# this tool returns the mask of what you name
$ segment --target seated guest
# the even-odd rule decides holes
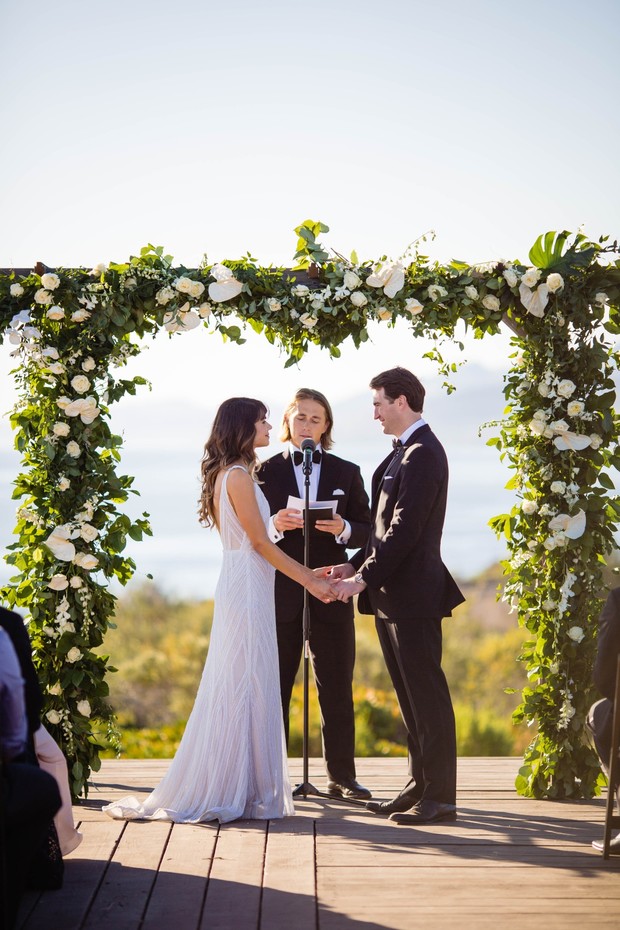
[[[19,900],[26,884],[28,874],[37,853],[45,841],[51,820],[61,804],[59,791],[55,781],[50,775],[26,760],[28,736],[23,679],[15,650],[6,631],[0,626],[0,760],[2,776],[0,786],[2,815],[0,825],[2,840],[0,852],[0,878],[3,894],[4,923],[10,928],[14,926]]]
[[[594,684],[604,697],[591,706],[588,717],[588,725],[592,733],[594,744],[604,772],[608,775],[612,748],[611,744],[615,687],[618,656],[620,655],[620,586],[611,591],[600,615],[597,645],[597,651],[593,675]],[[610,853],[620,856],[620,833],[611,840]],[[609,785],[609,791],[616,791],[617,801],[620,808],[620,795],[619,784]],[[599,850],[603,848],[603,841],[594,841],[592,845]]]

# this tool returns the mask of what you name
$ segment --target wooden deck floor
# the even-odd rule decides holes
[[[126,793],[147,794],[167,768],[167,761],[106,761],[94,781],[88,800],[74,810],[85,840],[66,860],[64,889],[24,898],[17,926],[26,930],[255,930],[453,930],[514,930],[537,925],[549,930],[588,926],[617,929],[620,925],[620,856],[606,861],[590,845],[592,838],[601,838],[605,802],[547,802],[519,799],[513,788],[518,759],[459,759],[458,822],[441,826],[400,827],[358,808],[317,797],[296,801],[297,817],[271,822],[241,821],[223,826],[112,821],[100,812],[103,804]],[[393,796],[407,780],[404,759],[361,759],[357,776],[379,799]],[[326,787],[321,760],[311,760],[309,778],[319,791]],[[292,781],[301,781],[301,760],[290,760]]]

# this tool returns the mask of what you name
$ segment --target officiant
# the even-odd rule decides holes
[[[258,476],[271,510],[270,537],[289,555],[301,563],[304,559],[303,512],[300,506],[305,494],[301,447],[304,439],[311,439],[316,445],[310,477],[310,501],[331,502],[333,517],[313,522],[310,539],[310,568],[342,563],[346,549],[358,549],[366,544],[370,529],[369,501],[358,465],[331,454],[333,419],[331,405],[323,394],[313,389],[299,389],[284,412],[280,438],[289,448],[264,462]],[[337,601],[329,605],[310,598],[310,653],[320,709],[323,752],[328,778],[328,792],[336,797],[368,799],[371,793],[357,782],[354,757],[355,732],[352,684],[355,655],[354,604]],[[303,652],[303,589],[276,571],[275,596],[281,696],[287,742],[289,735],[289,708],[293,687]],[[289,499],[299,499],[294,506]]]

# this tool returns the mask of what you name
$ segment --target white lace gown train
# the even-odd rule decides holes
[[[294,814],[281,709],[275,617],[273,567],[254,551],[234,512],[226,488],[229,470],[224,477],[220,497],[220,531],[223,547],[223,563],[215,595],[215,607],[209,650],[197,696],[179,748],[164,779],[141,804],[135,797],[126,797],[103,808],[113,818],[165,820],[194,823],[216,819],[223,823],[241,818],[274,819]],[[266,524],[269,519],[269,507],[260,487],[256,485],[257,502]]]

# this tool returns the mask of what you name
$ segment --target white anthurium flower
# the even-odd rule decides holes
[[[418,315],[424,311],[424,305],[414,298],[408,298],[405,302],[405,310],[412,315]]]
[[[12,327],[16,327],[20,324],[26,324],[30,323],[31,318],[30,311],[26,309],[22,309],[19,313],[15,314],[11,320],[10,325]]]
[[[201,320],[199,315],[194,310],[190,310],[181,314],[180,325],[180,330],[184,332],[189,331],[200,325]]]
[[[466,297],[472,300],[477,300],[479,296],[478,291],[476,287],[472,285],[467,285],[464,290]]]
[[[266,302],[267,308],[269,312],[276,313],[281,310],[281,302],[275,298],[267,298]]]
[[[208,291],[210,299],[215,302],[224,302],[232,299],[239,295],[244,285],[235,278],[232,271],[222,264],[218,263],[211,268],[210,273],[216,280],[209,285]]]
[[[87,542],[92,542],[99,536],[99,532],[97,528],[88,523],[84,523],[80,528],[79,532],[82,539]]]
[[[79,308],[79,309],[71,313],[71,320],[74,322],[81,323],[86,321],[91,315],[89,311],[83,308]]]
[[[21,297],[24,293],[24,288],[20,283],[16,282],[10,285],[10,295],[13,297]]]
[[[427,290],[428,296],[431,301],[434,302],[442,298],[447,296],[448,292],[443,286],[439,285],[430,285]]]
[[[559,514],[549,521],[548,527],[551,531],[564,533],[568,539],[577,539],[581,537],[585,531],[586,525],[586,515],[583,510],[579,510],[573,517],[566,514]]]
[[[557,391],[558,395],[566,399],[567,399],[573,394],[576,389],[575,383],[568,379],[562,379],[557,386]]]
[[[318,322],[318,317],[314,316],[308,312],[302,314],[299,318],[300,322],[304,327],[308,329],[312,329]]]
[[[72,561],[75,555],[75,547],[70,540],[76,538],[79,534],[79,530],[70,526],[69,524],[63,524],[55,527],[49,536],[44,542],[57,560],[64,561]]]
[[[79,398],[69,403],[64,409],[65,415],[71,417],[80,417],[83,423],[87,425],[93,422],[96,417],[100,414],[96,398],[92,396],[84,398]]]
[[[361,280],[359,276],[354,272],[350,270],[346,270],[344,274],[343,279],[343,283],[345,287],[351,291],[355,290],[361,285]]]
[[[585,408],[583,402],[575,400],[576,401],[570,401],[567,407],[567,414],[571,417],[580,417],[583,412]]]
[[[71,403],[71,399],[63,395],[56,400],[56,404],[62,411]]]
[[[57,711],[52,709],[45,714],[46,718],[49,722],[49,723],[53,725],[57,725],[61,720],[61,716]]]
[[[578,626],[572,626],[568,631],[568,635],[570,639],[577,643],[581,643],[584,638],[585,634],[582,628]]]
[[[34,302],[43,305],[48,305],[53,302],[53,298],[50,292],[44,288],[40,288],[35,292],[34,297]]]
[[[547,277],[545,282],[547,286],[550,293],[554,293],[563,288],[564,286],[564,281],[562,277],[559,273],[550,273]]]
[[[293,296],[299,297],[303,298],[309,295],[310,291],[309,287],[305,285],[299,284],[292,287],[291,292]]]
[[[366,279],[366,284],[372,287],[383,288],[384,295],[391,299],[401,290],[405,282],[405,271],[403,265],[399,262],[386,265],[381,267],[375,266],[372,273]]]
[[[76,459],[80,457],[81,453],[81,448],[78,443],[72,440],[66,445],[66,451],[69,456]]]
[[[554,440],[554,445],[561,451],[582,451],[591,445],[591,438],[585,435],[575,433],[570,430],[555,436]]]
[[[48,583],[48,587],[53,590],[58,591],[64,590],[69,586],[69,582],[65,574],[59,573],[53,575],[51,579]]]
[[[538,318],[542,318],[549,299],[548,294],[548,288],[546,284],[541,284],[534,290],[522,282],[519,287],[519,293],[522,304],[530,314]]]
[[[99,565],[99,560],[92,554],[81,552],[77,552],[73,558],[72,562],[87,571],[95,569]]]
[[[532,288],[537,284],[541,276],[541,269],[533,267],[530,267],[522,276],[521,280],[527,287]]]
[[[495,295],[491,294],[487,294],[482,300],[482,305],[487,309],[491,311],[498,311],[500,308],[500,301]]]
[[[391,310],[385,307],[381,307],[377,309],[377,318],[384,321],[391,320],[393,315]]]
[[[59,321],[65,318],[65,310],[59,306],[54,305],[49,308],[46,313],[47,318],[53,321]]]
[[[70,579],[70,587],[77,589],[83,587],[84,583],[81,577],[77,575],[73,575]]]
[[[90,704],[88,700],[80,700],[76,706],[78,711],[81,715],[86,717],[90,717],[92,712]]]
[[[567,432],[569,427],[565,420],[558,420],[554,421],[550,424],[550,428],[554,431],[553,432],[558,434]]]
[[[41,351],[41,355],[45,358],[50,358],[53,360],[59,360],[59,355],[58,350],[54,347],[47,347]]]
[[[46,273],[41,276],[41,286],[49,290],[55,290],[60,284],[60,279],[58,275],[54,273]]]
[[[67,661],[72,664],[78,661],[83,657],[83,653],[76,647],[72,647],[68,652],[66,656]]]
[[[556,539],[552,536],[551,536],[544,540],[543,545],[545,549],[549,551],[553,551],[557,547],[557,543]]]
[[[503,276],[507,283],[510,288],[515,287],[518,283],[518,278],[517,274],[512,267],[507,267],[503,272]]]
[[[350,296],[351,303],[356,307],[360,308],[365,306],[368,302],[368,298],[360,291],[353,291]]]
[[[18,331],[12,330],[9,333],[9,344],[19,346],[22,342],[22,336]]]
[[[71,381],[70,383],[74,390],[79,394],[84,394],[91,388],[91,383],[89,379],[84,375],[76,375]]]

